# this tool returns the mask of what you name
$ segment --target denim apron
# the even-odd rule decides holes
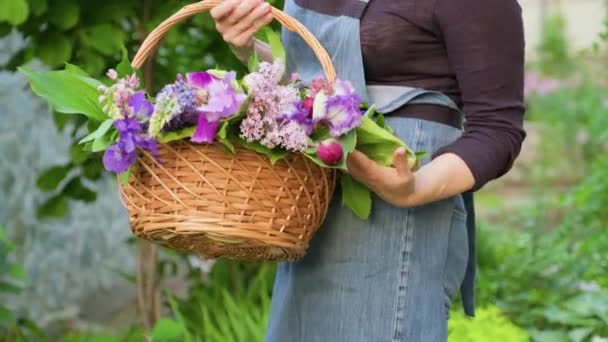
[[[269,321],[265,342],[277,342],[442,341],[447,340],[447,316],[450,305],[463,281],[469,258],[469,237],[467,231],[467,209],[462,195],[414,208],[396,208],[374,195],[372,214],[368,220],[360,220],[341,204],[340,189],[337,189],[325,221],[312,240],[307,255],[299,261],[279,265],[274,287]],[[368,3],[360,0],[331,0],[356,6],[343,13],[322,14],[310,7],[314,0],[285,0],[285,11],[300,21],[316,36],[332,57],[339,78],[350,81],[364,100],[375,104],[378,111],[387,113],[409,103],[426,103],[458,108],[448,97],[441,93],[414,88],[395,86],[366,86],[359,36],[359,18]],[[462,131],[453,127],[425,120],[387,116],[386,120],[400,138],[416,151],[426,151],[429,155],[458,138]],[[299,36],[284,30],[282,39],[287,53],[287,71],[297,71],[305,83],[322,74],[322,70],[312,51]],[[427,156],[423,164],[431,160]]]

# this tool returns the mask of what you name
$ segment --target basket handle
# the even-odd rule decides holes
[[[223,2],[222,0],[204,0],[186,6],[164,21],[149,34],[140,47],[132,63],[132,67],[140,68],[167,31],[177,24],[196,14],[208,11]],[[287,29],[300,35],[303,39],[312,49],[320,63],[327,79],[331,84],[336,80],[336,71],[329,55],[312,33],[302,24],[292,17],[275,7],[271,7],[271,12],[274,18]]]

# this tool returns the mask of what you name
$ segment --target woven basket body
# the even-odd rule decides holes
[[[206,257],[224,257],[261,260],[294,260],[303,256],[314,233],[323,221],[334,189],[335,171],[321,168],[300,154],[292,154],[274,165],[264,156],[242,148],[233,155],[227,155],[219,144],[203,145],[182,141],[159,147],[158,161],[144,153],[138,160],[127,186],[121,186],[122,197],[129,213],[132,230],[136,236],[177,250],[188,251]],[[196,14],[207,11],[220,4],[222,0],[206,0],[186,6],[159,25],[144,41],[132,64],[139,69],[171,27]],[[329,82],[335,81],[336,73],[329,56],[313,35],[300,23],[276,8],[271,8],[274,18],[286,28],[299,34],[315,53]]]
[[[300,155],[293,154],[273,165],[264,157],[250,150],[239,149],[235,155],[227,155],[219,144],[199,145],[184,141],[168,145],[161,145],[159,151],[160,163],[147,154],[139,158],[128,185],[122,188],[122,195],[129,212],[132,230],[135,235],[173,249],[193,252],[205,257],[224,257],[265,260],[294,260],[304,255],[311,237],[324,219],[335,182],[335,172],[320,167]]]

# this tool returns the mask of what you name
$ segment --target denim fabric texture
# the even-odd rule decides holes
[[[373,195],[373,212],[368,220],[360,220],[341,204],[341,192],[338,188],[331,204],[326,220],[314,237],[306,257],[296,262],[280,264],[275,282],[266,342],[295,342],[420,341],[447,341],[447,321],[450,304],[457,294],[465,277],[469,260],[469,234],[467,230],[467,209],[462,195],[415,208],[396,208]],[[301,7],[292,0],[286,0],[285,10],[309,28],[331,55],[341,79],[349,80],[365,101],[385,103],[431,103],[450,107],[454,104],[443,94],[427,90],[403,87],[392,90],[391,96],[365,85],[359,38],[359,20],[351,16],[323,14]],[[426,151],[429,157],[438,149],[452,142],[462,134],[461,130],[434,122],[408,118],[387,116],[386,120],[400,138],[416,151]],[[296,34],[283,30],[283,41],[287,54],[287,72],[297,71],[305,83],[322,74],[322,70],[313,53]],[[431,160],[427,156],[423,165]]]

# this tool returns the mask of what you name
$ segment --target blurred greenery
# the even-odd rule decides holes
[[[538,50],[538,59],[529,69],[558,82],[527,97],[528,123],[541,126],[541,142],[522,189],[528,199],[523,204],[511,203],[506,192],[519,190],[507,186],[478,194],[479,211],[493,214],[480,221],[477,245],[478,249],[477,318],[465,318],[458,303],[452,309],[449,331],[451,341],[592,341],[594,337],[608,338],[608,210],[608,143],[608,85],[597,70],[606,69],[608,34],[602,34],[591,56],[572,54],[565,35],[565,22],[559,13],[548,19]],[[106,0],[101,7],[98,2],[70,0],[0,0],[0,7],[8,10],[0,12],[0,36],[16,30],[29,40],[29,44],[2,68],[12,70],[36,58],[52,69],[70,61],[96,77],[120,61],[122,44],[133,55],[146,33],[188,1],[136,0]],[[169,294],[165,309],[169,314],[148,333],[135,329],[121,334],[70,331],[54,341],[140,341],[145,333],[153,341],[261,341],[267,319],[274,269],[272,265],[219,260],[208,275],[190,267],[187,278],[191,286],[186,297]],[[153,63],[143,69],[146,82],[158,86],[172,80],[176,73],[219,66],[243,71],[244,67],[233,56],[216,32],[208,15],[202,14],[172,30],[164,40]],[[71,162],[44,170],[38,181],[39,189],[50,193],[50,199],[39,208],[40,217],[58,217],[68,212],[70,200],[95,201],[95,194],[88,185],[102,176],[99,159],[84,156],[78,146],[70,149]],[[24,271],[16,262],[15,249],[0,229],[0,296],[17,296],[25,283]],[[0,338],[10,341],[51,340],[34,322],[0,305]],[[65,122],[65,116],[56,116],[58,129],[70,129],[75,142],[87,134],[78,115]],[[178,268],[188,265],[186,257],[177,260],[161,259],[159,268],[163,277],[176,276]]]
[[[108,69],[116,66],[121,61],[123,45],[132,58],[147,34],[159,24],[182,7],[192,2],[187,0],[106,0],[101,7],[99,2],[84,0],[0,0],[0,38],[16,31],[29,41],[25,47],[13,55],[5,65],[0,65],[0,70],[14,70],[36,59],[52,69],[61,68],[66,62],[80,67],[94,78],[99,78]],[[215,29],[215,25],[208,13],[202,13],[176,26],[166,36],[150,58],[151,62],[142,67],[145,84],[153,92],[163,85],[172,82],[178,73],[221,67],[243,73],[247,68],[237,60]],[[80,116],[53,115],[60,130],[70,130],[74,144],[66,153],[71,156],[71,161],[65,164],[53,166],[41,173],[38,183],[42,191],[50,193],[48,199],[40,205],[37,213],[40,219],[62,217],[69,212],[69,202],[75,200],[93,203],[96,199],[92,184],[103,176],[100,155],[88,154],[76,143],[88,134],[91,128],[83,127],[86,121]],[[282,6],[282,0],[270,0],[275,5]],[[273,29],[279,27],[274,22]]]

